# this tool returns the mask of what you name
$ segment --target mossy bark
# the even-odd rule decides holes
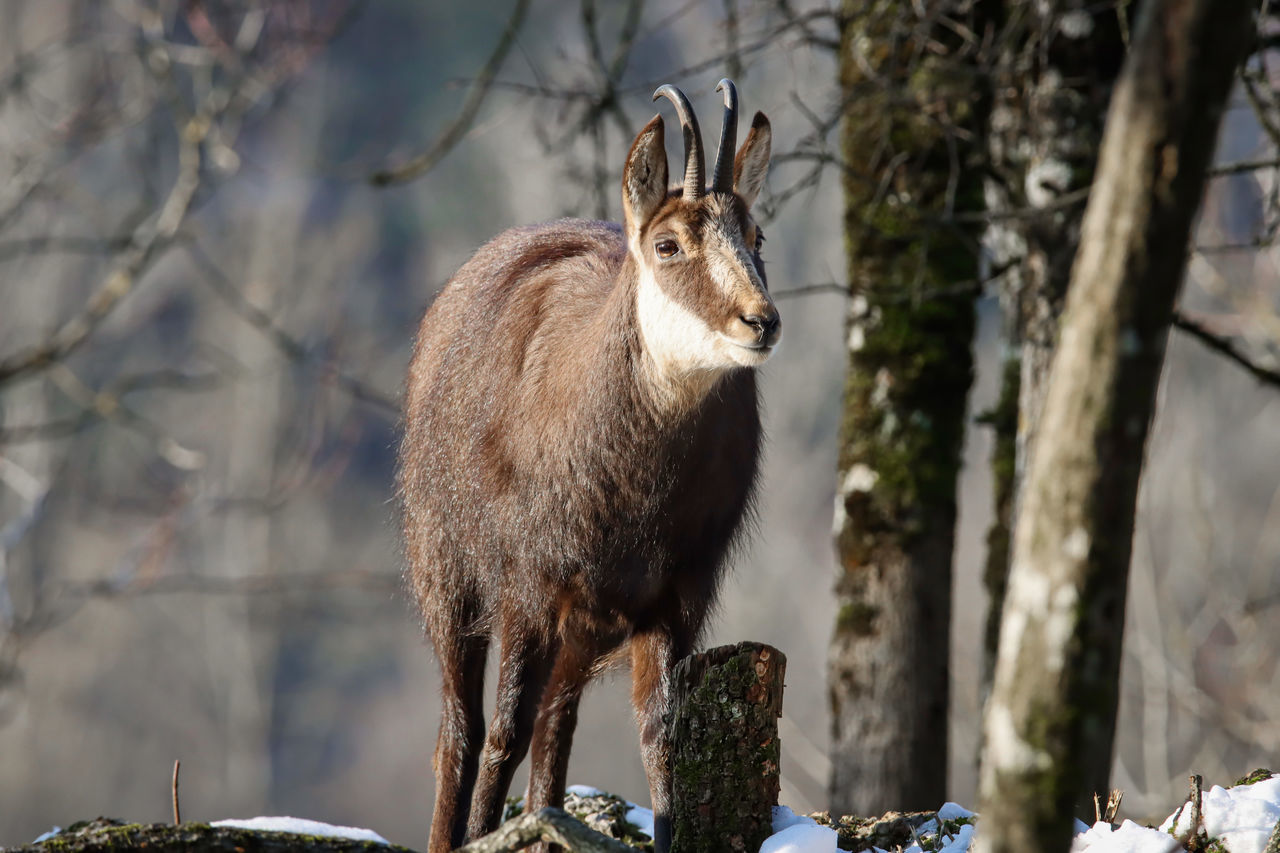
[[[846,0],[841,12],[840,87],[845,110],[841,133],[845,237],[851,300],[846,326],[848,356],[839,450],[835,534],[840,570],[836,585],[839,609],[830,651],[828,677],[832,719],[830,806],[834,812],[877,813],[890,808],[933,808],[945,798],[952,560],[958,474],[967,395],[971,383],[975,285],[979,273],[977,212],[982,209],[982,137],[987,101],[981,42],[961,34],[985,32],[985,2],[947,2],[928,4]]]
[[[1084,796],[1099,763],[1109,763],[1114,729],[1126,589],[1139,477],[1174,305],[1185,269],[1190,228],[1201,198],[1221,116],[1235,70],[1250,45],[1255,0],[1147,0],[1140,11],[1130,53],[1114,91],[1067,296],[1067,301],[1015,526],[1012,560],[993,689],[985,718],[986,749],[980,781],[982,822],[999,830],[979,834],[974,853],[1060,851],[1070,847],[1072,805]]]
[[[689,656],[677,665],[672,676],[671,734],[673,794],[672,853],[738,853],[757,850],[772,831],[772,807],[777,804],[780,782],[780,747],[776,722],[781,713],[786,659],[777,649],[759,643],[740,643]]]

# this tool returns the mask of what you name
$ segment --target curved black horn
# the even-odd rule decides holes
[[[714,168],[712,187],[713,192],[729,192],[733,191],[734,175],[734,160],[738,112],[738,99],[735,84],[728,78],[722,78],[717,85],[716,91],[723,91],[725,108],[722,126],[719,148]]]
[[[668,83],[657,89],[652,97],[655,101],[662,97],[668,98],[675,106],[682,127],[685,153],[683,197],[690,200],[702,197],[704,190],[704,155],[698,123],[689,100],[679,89]]]

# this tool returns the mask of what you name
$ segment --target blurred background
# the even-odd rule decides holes
[[[824,167],[838,117],[830,9],[820,3],[660,0],[631,4],[281,0],[272,3],[0,0],[0,640],[0,845],[21,845],[49,827],[104,814],[143,822],[168,819],[171,762],[181,758],[183,817],[200,820],[277,813],[373,828],[395,842],[424,847],[433,793],[430,762],[438,716],[435,664],[402,586],[393,480],[399,394],[418,319],[434,294],[477,246],[509,226],[568,215],[618,219],[618,176],[632,136],[657,110],[649,96],[664,81],[683,87],[715,134],[720,76],[736,78],[745,111],[765,110],[774,127],[775,168],[758,210],[770,239],[764,253],[786,327],[785,343],[763,372],[768,443],[757,533],[731,573],[706,644],[752,639],[777,645],[789,657],[783,722],[783,802],[800,811],[826,808],[828,713],[824,671],[834,610],[831,532],[836,432],[845,361],[839,177]],[[1280,758],[1280,392],[1188,336],[1173,332],[1149,453],[1135,542],[1114,782],[1133,817],[1163,816],[1180,799],[1189,770],[1221,783]],[[1215,313],[1221,330],[1247,342],[1257,363],[1280,367],[1280,283],[1270,238],[1278,209],[1274,172],[1231,174],[1211,184],[1182,306]],[[974,806],[985,536],[992,515],[989,430],[969,420],[955,567],[949,798]],[[584,704],[569,779],[647,801],[623,673],[592,687]],[[980,299],[973,417],[995,405],[1002,353],[998,299]],[[1219,158],[1228,163],[1275,154],[1242,94],[1227,115]]]

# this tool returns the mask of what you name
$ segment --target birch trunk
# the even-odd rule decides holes
[[[1006,47],[999,59],[989,141],[995,178],[987,186],[987,202],[994,219],[984,239],[998,268],[1007,268],[1000,291],[1009,347],[999,416],[993,420],[998,443],[992,469],[996,486],[995,524],[988,537],[989,551],[985,580],[990,603],[983,661],[983,695],[989,693],[1008,571],[1009,541],[1030,451],[1039,425],[1049,366],[1056,344],[1071,262],[1077,250],[1086,199],[1094,174],[1109,98],[1125,54],[1126,26],[1136,0],[1119,9],[1120,3],[1087,4],[1077,0],[1053,0],[1049,2],[1008,4],[1001,30]]]
[[[1250,44],[1252,0],[1149,0],[1141,9],[1131,52],[1115,88],[1081,238],[1014,535],[1013,558],[993,690],[985,718],[986,751],[980,782],[982,821],[999,832],[980,833],[975,851],[1066,851],[1070,845],[1072,809],[1099,764],[1111,762],[1127,576],[1139,476],[1174,304],[1183,277],[1190,226],[1200,200],[1222,110],[1236,68]]]

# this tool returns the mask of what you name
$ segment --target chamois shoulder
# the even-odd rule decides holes
[[[443,385],[470,386],[472,393],[486,393],[481,388],[511,387],[517,377],[538,378],[534,384],[523,386],[519,394],[540,393],[553,363],[568,377],[578,373],[567,363],[585,357],[581,350],[584,341],[601,339],[587,330],[611,317],[607,307],[627,251],[620,225],[606,222],[564,219],[509,229],[484,245],[461,267],[437,297],[422,324],[412,373],[423,378],[411,381],[411,390],[422,389],[424,394],[439,395]]]
[[[508,229],[484,245],[458,270],[448,286],[453,289],[464,288],[478,290],[488,295],[508,293],[521,282],[550,276],[555,278],[574,277],[595,270],[601,278],[611,278],[624,258],[626,247],[620,226],[615,223],[573,219],[563,219],[550,222]]]

